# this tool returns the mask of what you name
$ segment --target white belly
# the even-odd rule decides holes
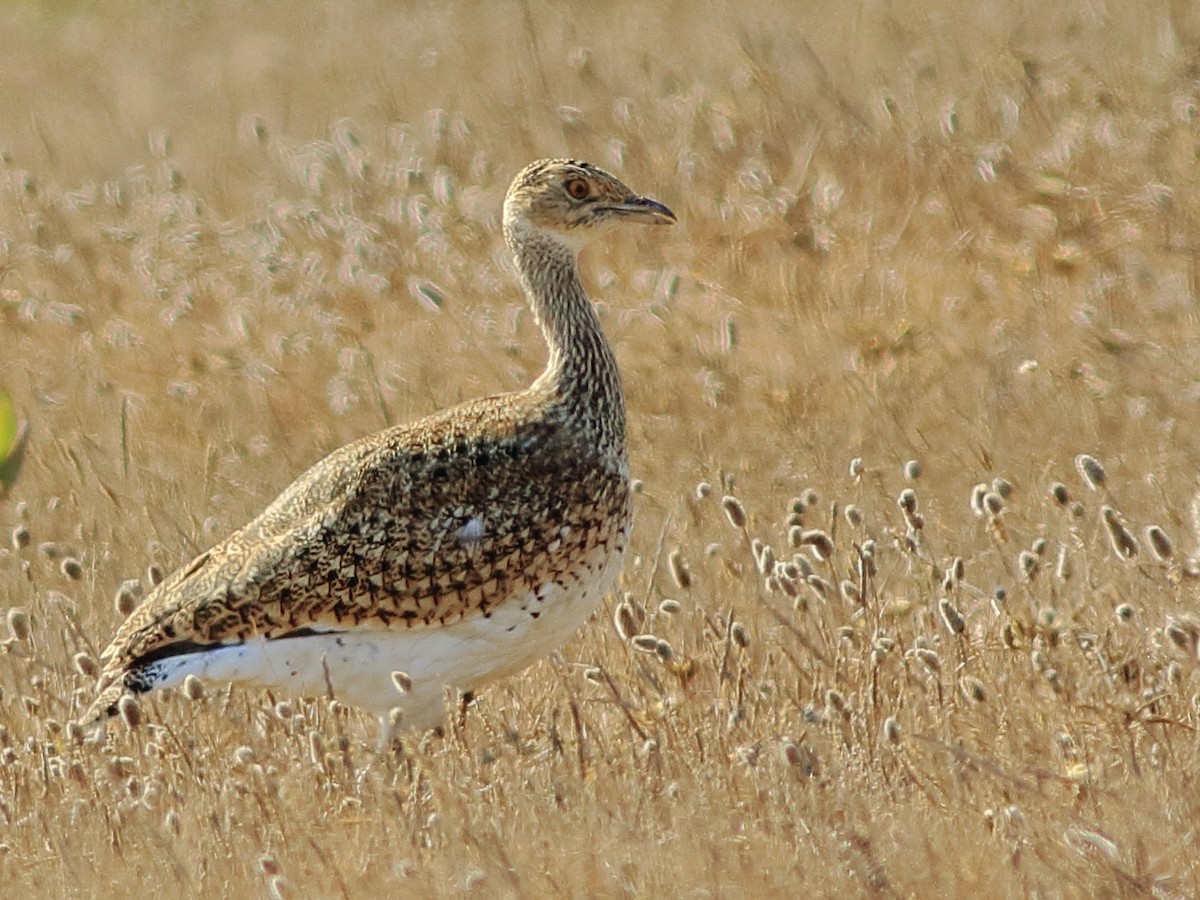
[[[365,624],[342,630],[274,640],[256,639],[165,659],[154,664],[156,688],[180,684],[189,673],[208,680],[233,682],[268,688],[297,696],[325,696],[331,686],[336,699],[386,718],[392,708],[402,708],[401,729],[427,730],[445,719],[444,691],[447,686],[467,691],[516,672],[560,646],[587,620],[620,571],[621,553],[611,553],[601,573],[584,584],[568,581],[566,588],[547,583],[537,592],[495,608],[489,618],[478,615],[447,625],[382,627]],[[412,678],[412,691],[401,696],[390,675],[399,670]]]

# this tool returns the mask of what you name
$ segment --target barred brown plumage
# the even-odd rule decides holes
[[[310,468],[250,523],[163,580],[128,617],[103,655],[99,693],[84,720],[113,716],[122,696],[180,683],[190,674],[308,694],[325,692],[328,683],[344,701],[369,709],[386,721],[391,707],[401,706],[406,727],[421,728],[440,720],[445,685],[467,690],[523,667],[559,644],[585,620],[617,575],[631,519],[624,397],[615,360],[579,279],[576,258],[583,242],[616,222],[671,223],[676,218],[664,205],[636,195],[615,177],[584,162],[543,159],[518,174],[504,202],[504,235],[550,351],[545,372],[526,390],[479,399],[352,442]],[[394,671],[407,672],[413,688],[399,697],[391,678]]]

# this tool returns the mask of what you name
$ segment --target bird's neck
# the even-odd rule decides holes
[[[624,397],[615,357],[603,333],[595,311],[580,282],[575,252],[557,241],[532,233],[517,235],[509,231],[506,235],[523,286],[534,314],[549,347],[549,357],[545,370],[529,389],[560,409],[593,436],[599,451],[623,454],[625,446],[625,412]]]

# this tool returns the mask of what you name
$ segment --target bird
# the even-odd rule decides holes
[[[302,474],[255,518],[163,579],[127,617],[102,655],[95,698],[79,721],[99,728],[131,697],[197,679],[259,687],[291,696],[332,697],[378,717],[383,734],[434,729],[444,721],[447,688],[471,695],[481,686],[519,671],[558,648],[588,620],[604,596],[614,588],[629,540],[632,512],[624,395],[616,358],[581,282],[577,255],[588,241],[624,223],[668,225],[678,221],[668,206],[637,193],[596,165],[569,159],[543,159],[517,173],[503,201],[502,231],[523,290],[549,351],[544,371],[526,388],[469,401],[352,441],[330,453]]]

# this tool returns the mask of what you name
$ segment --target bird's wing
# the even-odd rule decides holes
[[[237,643],[254,636],[274,638],[306,628],[335,629],[370,623],[382,627],[419,627],[488,613],[491,607],[562,575],[557,560],[610,539],[593,525],[616,520],[627,512],[628,490],[625,471],[577,446],[565,446],[566,435],[545,421],[507,423],[478,401],[470,407],[482,421],[463,423],[464,409],[424,421],[420,430],[402,427],[344,446],[304,474],[252,522],[165,579],[127,619],[102,657],[101,690],[138,665],[208,645]],[[470,436],[492,432],[485,440]]]

